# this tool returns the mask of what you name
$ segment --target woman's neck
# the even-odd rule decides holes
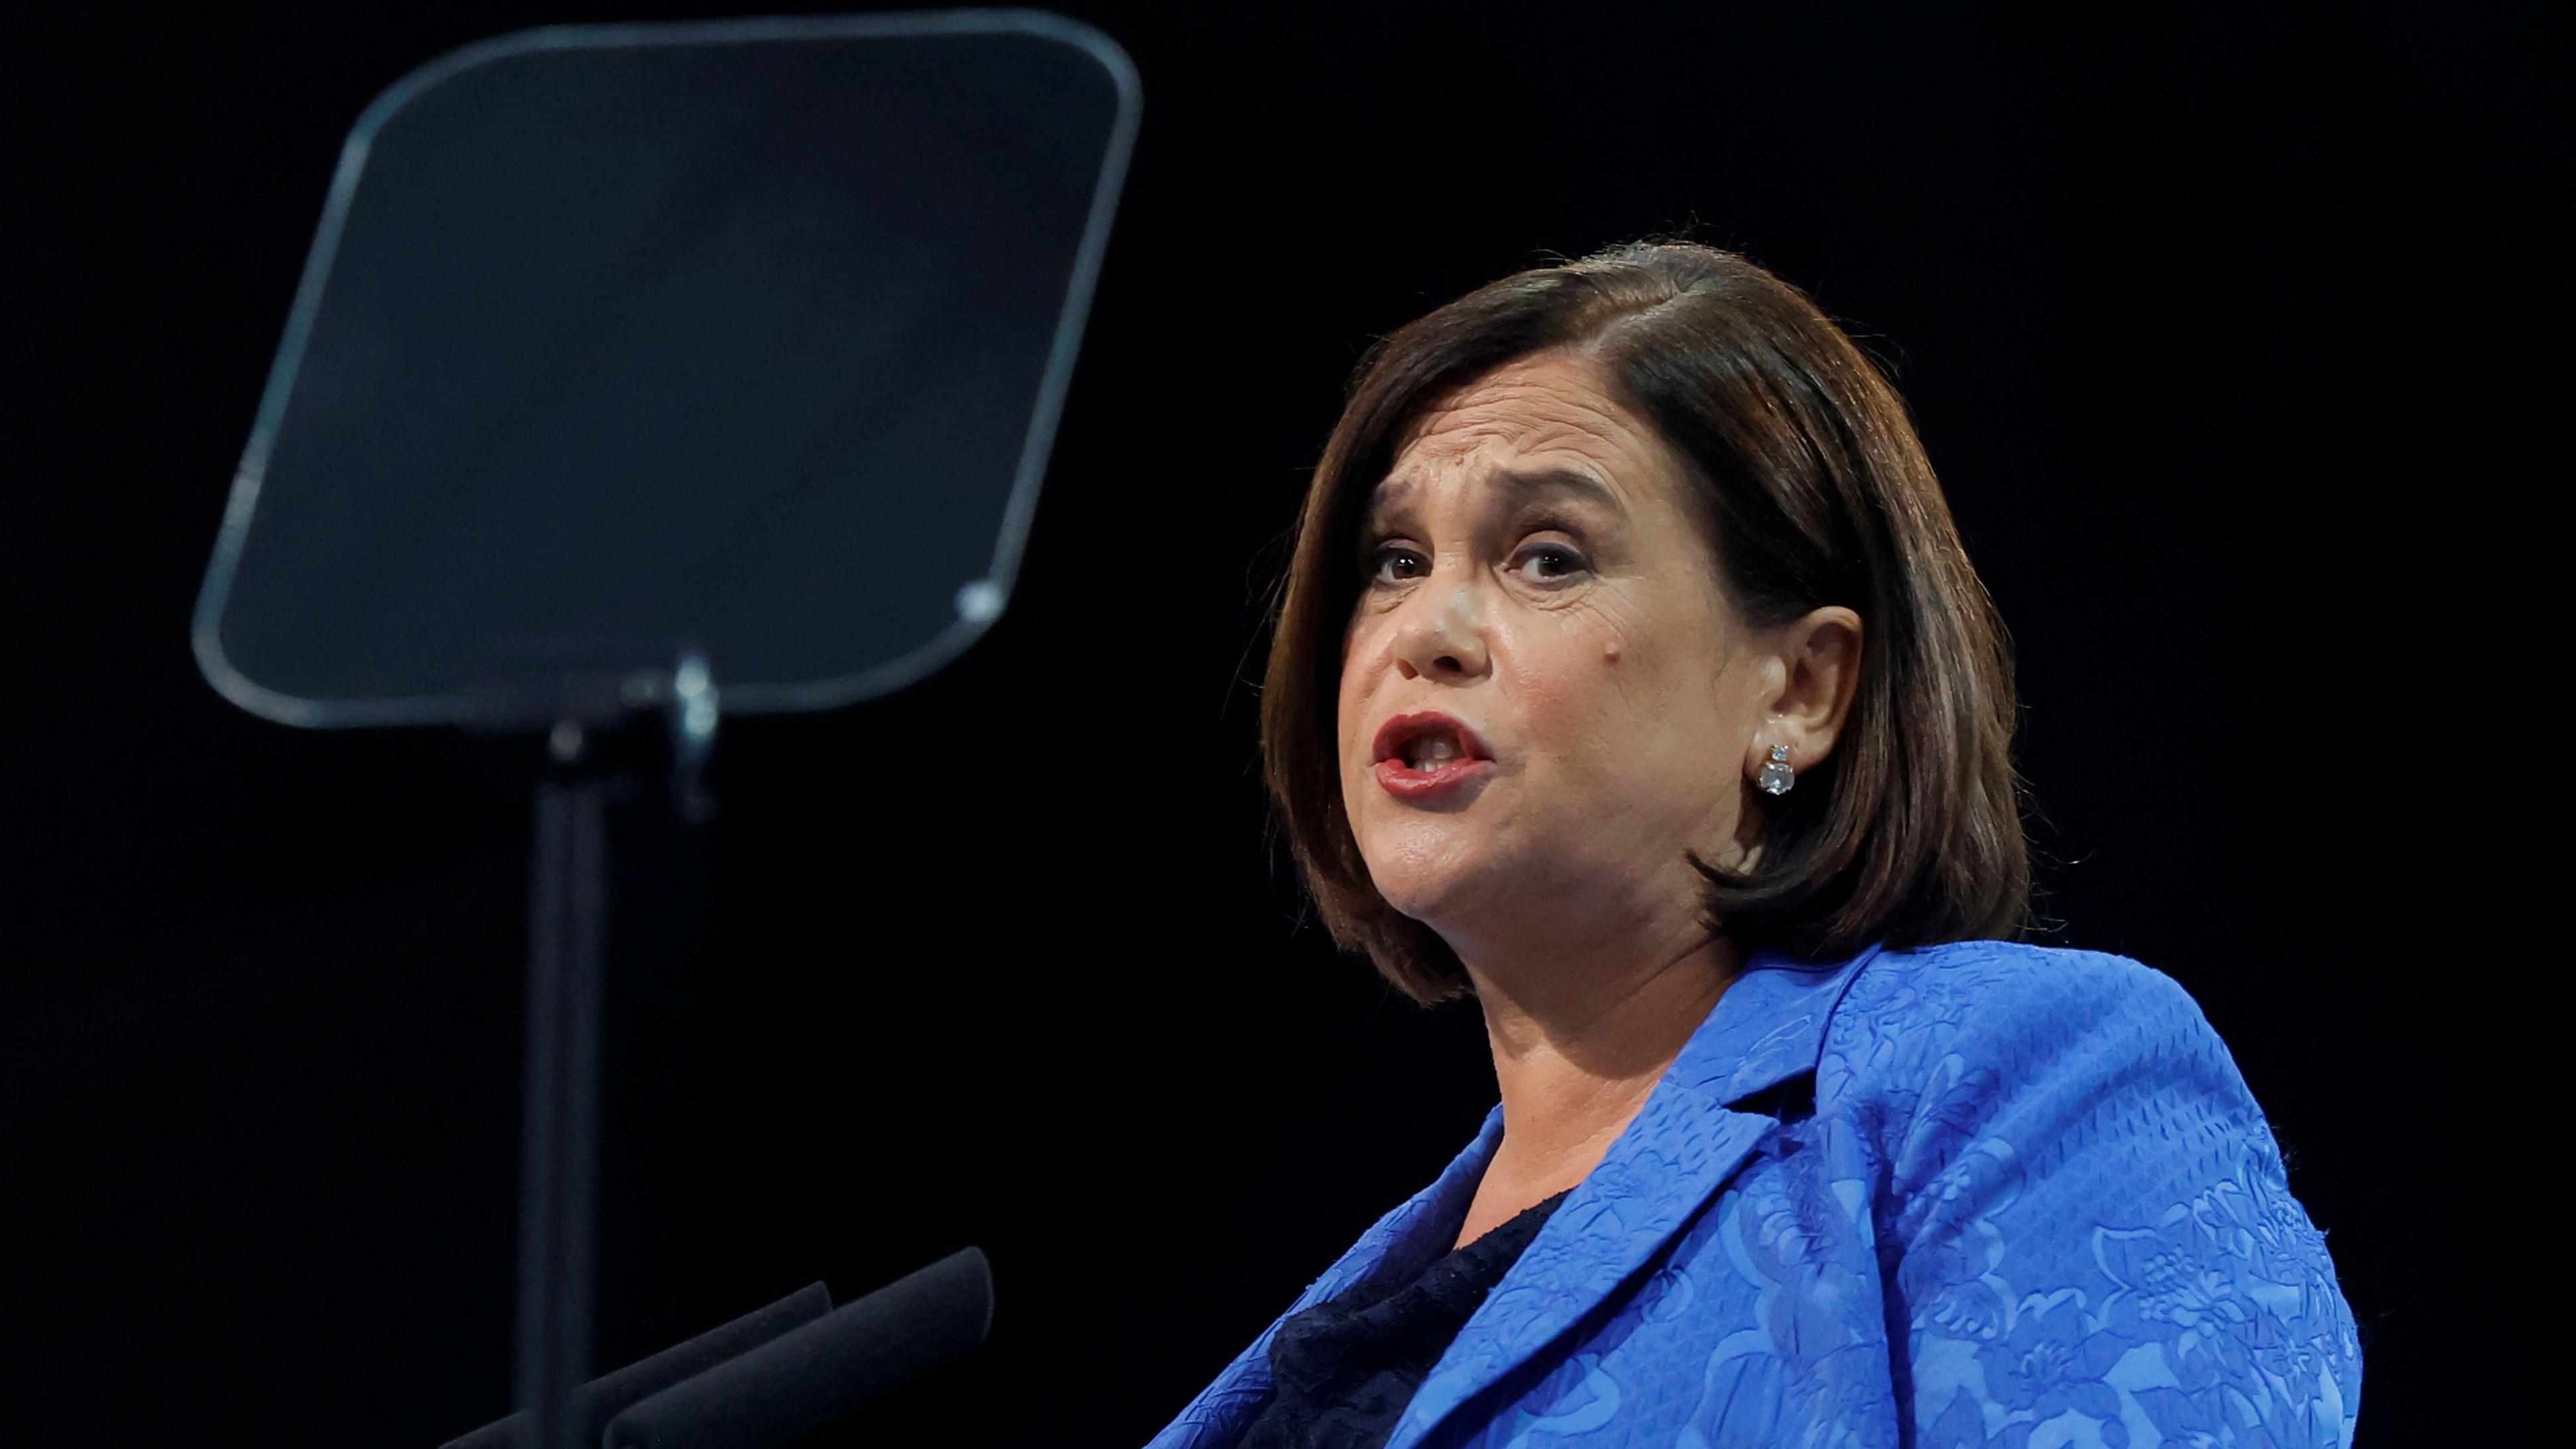
[[[1702,934],[1654,950],[1618,955],[1586,952],[1582,959],[1518,960],[1497,968],[1491,958],[1465,962],[1482,1006],[1501,1096],[1505,1134],[1480,1187],[1462,1241],[1583,1179],[1601,1161],[1741,968],[1731,944]]]

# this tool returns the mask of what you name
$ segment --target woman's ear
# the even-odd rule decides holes
[[[1763,723],[1752,742],[1746,767],[1747,779],[1759,779],[1765,765],[1774,763],[1774,747],[1787,749],[1786,765],[1795,773],[1812,769],[1832,754],[1858,689],[1863,643],[1863,622],[1853,610],[1839,605],[1819,608],[1775,631],[1778,686]]]

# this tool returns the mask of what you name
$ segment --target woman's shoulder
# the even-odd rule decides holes
[[[2152,1422],[2172,1442],[2251,1437],[2267,1443],[2342,1443],[2360,1394],[2359,1347],[2323,1238],[2289,1189],[2278,1146],[2226,1049],[2187,992],[2163,972],[2118,955],[1995,941],[1971,941],[1872,955],[1847,977],[1818,1067],[1811,1132],[1852,1162],[1876,1159],[1873,1238],[1899,1259],[1890,1281],[1908,1316],[1914,1387],[1933,1439],[1982,1443],[1999,1415],[2021,1429],[2070,1405],[2099,1424]]]
[[[1907,1091],[1936,1076],[1988,1075],[2025,1085],[2051,1078],[2116,1070],[2145,1061],[2206,1079],[2210,1085],[2242,1090],[2234,1063],[2195,1001],[2173,978],[2135,959],[2101,952],[1999,940],[1974,940],[1874,953],[1854,974],[1828,1029],[1824,1056],[1852,1079],[1848,1085]]]
[[[2008,1034],[2041,1029],[2056,1031],[2113,1013],[2132,1022],[2142,1014],[2195,1030],[2207,1027],[2194,1000],[2173,978],[2139,961],[2110,953],[2013,941],[1981,939],[1875,952],[1859,967],[1837,1011],[1837,1024],[1886,1018],[1914,1028],[1967,1027]]]

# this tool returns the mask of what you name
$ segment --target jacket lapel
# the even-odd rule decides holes
[[[1770,952],[1758,953],[1727,990],[1599,1166],[1567,1198],[1454,1340],[1401,1418],[1386,1449],[1408,1449],[1456,1410],[1567,1331],[1645,1265],[1746,1159],[1777,1119],[1732,1105],[1815,1068],[1831,1014],[1853,974],[1877,952],[1874,947],[1847,962],[1818,969]],[[1499,1140],[1498,1120],[1489,1118],[1486,1132],[1435,1187],[1447,1186],[1472,1155],[1474,1171],[1463,1187],[1469,1193]]]
[[[1285,1318],[1333,1297],[1383,1266],[1396,1273],[1414,1273],[1449,1247],[1442,1234],[1431,1230],[1460,1218],[1503,1134],[1500,1106],[1489,1112],[1477,1135],[1434,1182],[1382,1217],[1241,1354],[1149,1445],[1147,1449],[1182,1449],[1186,1446],[1232,1445],[1272,1391],[1267,1353],[1272,1340]]]

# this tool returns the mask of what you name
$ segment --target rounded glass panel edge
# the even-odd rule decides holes
[[[216,546],[193,613],[190,644],[201,673],[218,693],[249,713],[300,729],[482,723],[469,696],[439,695],[370,700],[313,699],[267,689],[235,666],[221,647],[220,621],[247,538],[273,440],[283,416],[372,139],[402,107],[441,82],[491,61],[542,50],[836,38],[1022,33],[1057,40],[1083,51],[1110,77],[1118,104],[987,577],[992,605],[897,659],[853,674],[797,683],[733,686],[724,693],[728,714],[812,712],[876,698],[924,678],[961,655],[1007,608],[1026,540],[1140,121],[1141,86],[1133,61],[1106,33],[1062,15],[1031,9],[971,9],[853,16],[547,26],[518,31],[467,44],[424,63],[393,82],[361,112],[343,146],[221,522]]]

